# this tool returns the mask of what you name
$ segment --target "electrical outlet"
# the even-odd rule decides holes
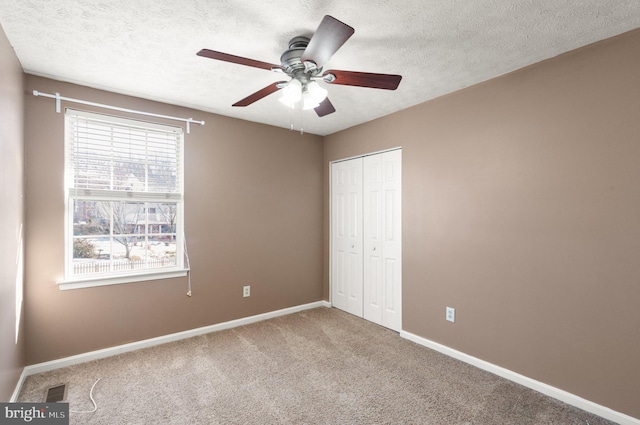
[[[446,320],[451,322],[455,322],[455,309],[450,307],[446,307]]]
[[[250,297],[250,285],[249,287],[248,285],[243,287],[243,297]]]

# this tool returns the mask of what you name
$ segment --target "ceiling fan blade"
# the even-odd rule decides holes
[[[375,88],[380,89],[395,90],[398,86],[402,78],[400,75],[384,74],[335,70],[329,70],[323,74],[324,81],[331,84],[345,85],[363,87]],[[334,79],[330,78],[332,74],[336,78]]]
[[[249,105],[279,90],[280,90],[279,84],[287,83],[285,81],[280,81],[271,84],[258,91],[235,103],[231,106],[240,107],[244,107]]]
[[[314,109],[318,116],[318,117],[322,117],[332,113],[336,111],[334,107],[327,97],[319,104],[320,105],[315,108]]]
[[[341,46],[351,37],[354,32],[353,28],[330,16],[326,15],[321,22],[308,44],[301,58],[301,62],[310,61],[315,63],[318,67],[322,67]]]
[[[196,54],[199,56],[247,66],[264,69],[268,70],[279,69],[283,70],[283,67],[280,65],[273,64],[251,59],[246,58],[225,53],[211,50],[207,49],[202,49]]]

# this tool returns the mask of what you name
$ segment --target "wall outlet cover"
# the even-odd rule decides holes
[[[451,322],[455,322],[455,309],[450,307],[446,307],[446,320]]]

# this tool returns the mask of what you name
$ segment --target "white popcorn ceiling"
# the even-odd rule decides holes
[[[420,0],[398,1],[374,0],[305,0],[293,1],[271,0],[252,1],[244,0],[0,0],[0,22],[25,71],[29,73],[252,121],[288,128],[291,123],[309,133],[325,135],[360,124],[594,42],[640,27],[640,0]],[[298,35],[310,36],[327,13],[355,28],[355,33],[323,68],[330,69],[399,74],[404,77],[396,91],[323,84],[337,112],[319,119],[314,111],[294,112],[281,104],[276,93],[245,108],[231,107],[233,103],[273,82],[284,79],[282,74],[195,56],[197,51],[206,48],[276,64],[291,38]]]

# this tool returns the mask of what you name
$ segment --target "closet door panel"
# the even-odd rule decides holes
[[[382,243],[383,219],[382,165],[381,154],[366,156],[363,163],[364,182],[363,202],[365,207],[363,224],[364,248],[364,307],[363,318],[382,325],[383,297],[384,276],[383,271]]]
[[[336,307],[358,316],[362,317],[363,288],[362,241],[362,158],[332,164],[332,217],[331,290],[332,304]]]
[[[382,246],[384,274],[384,289],[382,315],[382,325],[399,332],[402,327],[402,197],[402,150],[396,150],[382,154],[382,189],[384,193],[383,202],[383,242]]]
[[[337,193],[333,196],[332,211],[332,223],[333,227],[332,242],[332,280],[331,284],[332,294],[332,302],[335,307],[346,311],[347,301],[347,277],[345,272],[347,263],[345,245],[346,247],[346,228],[345,224],[346,198],[344,193]],[[339,187],[342,176],[342,170],[334,170],[334,183]]]

